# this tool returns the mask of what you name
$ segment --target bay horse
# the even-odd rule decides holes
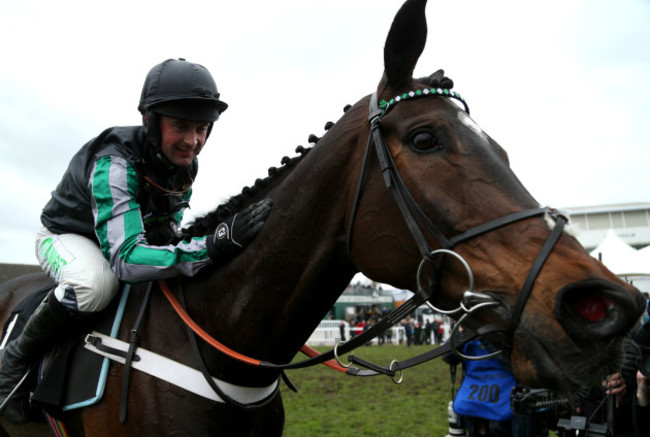
[[[220,268],[208,269],[195,278],[177,278],[168,284],[177,293],[182,287],[188,313],[206,332],[243,355],[273,363],[289,363],[357,272],[401,289],[431,292],[427,297],[438,309],[451,310],[464,300],[468,286],[468,267],[477,296],[488,296],[492,304],[472,313],[464,325],[477,330],[486,325],[497,327],[488,336],[510,358],[516,378],[522,384],[570,392],[599,383],[601,377],[616,370],[621,358],[623,338],[637,321],[645,305],[641,294],[591,257],[561,225],[566,219],[540,207],[511,170],[506,152],[469,117],[467,103],[452,89],[452,82],[439,71],[427,78],[413,79],[413,71],[426,42],[425,0],[407,0],[398,12],[389,31],[384,50],[384,71],[375,93],[360,99],[309,149],[300,149],[300,156],[283,159],[283,166],[184,229],[184,239],[211,233],[223,218],[260,199],[272,198],[275,204],[262,232],[242,254]],[[111,365],[105,397],[97,405],[66,413],[64,420],[72,436],[149,435],[200,435],[281,436],[285,418],[279,391],[255,409],[208,400],[142,372],[132,371],[128,402],[128,420],[118,421],[123,365]],[[195,368],[198,361],[190,348],[185,326],[155,285],[141,327],[140,346]],[[255,366],[227,356],[200,341],[198,347],[210,375],[239,386],[266,387],[278,381],[280,370]],[[25,294],[37,288],[42,278],[27,277],[2,288],[2,319]],[[16,426],[1,422],[8,435],[45,435],[46,431],[34,424]],[[129,302],[118,338],[125,339],[138,314],[140,304]]]

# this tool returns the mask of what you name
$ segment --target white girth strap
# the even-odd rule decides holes
[[[208,399],[219,402],[225,402],[222,398],[218,396],[206,381],[202,373],[197,370],[142,348],[138,347],[135,353],[141,358],[137,361],[132,361],[131,366],[134,368]],[[249,387],[235,385],[218,379],[212,378],[226,395],[243,404],[252,404],[264,400],[274,392],[279,383],[279,379],[267,387]],[[100,337],[103,345],[127,352],[130,344],[97,332],[92,332],[91,336]],[[86,341],[84,347],[93,352],[123,364],[125,363],[125,358],[102,351]]]

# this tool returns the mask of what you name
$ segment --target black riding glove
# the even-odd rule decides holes
[[[208,236],[207,241],[207,250],[210,257],[215,263],[222,263],[233,257],[241,252],[245,246],[249,244],[262,228],[265,220],[269,214],[273,203],[269,198],[249,206],[242,211],[230,217],[218,225],[213,236]]]

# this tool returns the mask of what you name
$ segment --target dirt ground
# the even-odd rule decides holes
[[[42,271],[40,266],[36,265],[14,264],[0,264],[0,283],[21,275],[38,272]]]

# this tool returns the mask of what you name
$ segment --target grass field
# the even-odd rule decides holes
[[[320,365],[311,368],[294,370],[286,372],[298,390],[296,394],[283,385],[282,390],[286,412],[285,437],[317,436],[322,437],[334,436],[403,437],[444,437],[447,433],[448,425],[447,406],[451,396],[451,384],[449,366],[439,358],[404,371],[402,384],[397,385],[388,376],[352,377]],[[400,361],[427,351],[431,346],[384,345],[363,347],[354,352],[357,356],[383,366],[388,366],[393,359]],[[325,352],[328,348],[316,348]]]

